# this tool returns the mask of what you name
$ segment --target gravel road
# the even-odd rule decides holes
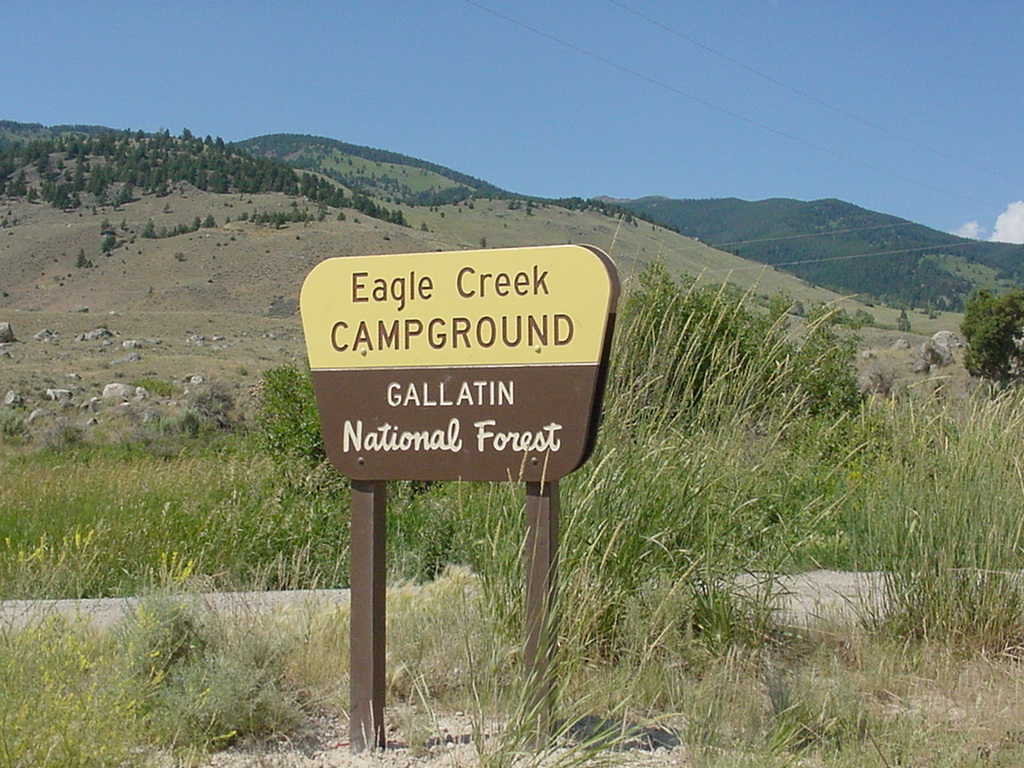
[[[134,612],[140,601],[137,597],[119,598],[41,600],[13,600],[0,602],[0,630],[17,629],[47,616],[56,616],[101,631],[110,629]],[[310,605],[325,607],[347,603],[350,597],[349,590],[297,590],[268,592],[229,592],[204,594],[199,598],[216,612],[230,615],[234,613],[253,614],[297,609]]]
[[[874,611],[880,607],[883,583],[881,573],[817,570],[777,577],[778,593],[776,607],[780,620],[787,624],[805,626],[824,621],[852,621],[869,610]],[[75,600],[16,600],[0,602],[0,630],[16,629],[43,616],[53,615],[85,623],[97,630],[108,630],[136,609],[137,598],[102,598]],[[347,603],[349,599],[349,590],[300,590],[294,591],[211,593],[201,597],[216,612],[231,613],[271,612],[313,605],[325,607]],[[746,577],[740,582],[745,588],[754,589],[757,577]]]

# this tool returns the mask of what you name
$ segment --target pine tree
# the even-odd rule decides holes
[[[986,290],[979,291],[967,301],[961,328],[969,347],[964,363],[972,374],[1004,383],[1024,375],[1024,349],[1020,346],[1024,336],[1024,290],[1014,289],[999,298]]]
[[[897,325],[898,331],[908,333],[911,331],[911,324],[906,309],[904,308],[901,310]]]

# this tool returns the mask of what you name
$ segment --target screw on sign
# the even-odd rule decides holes
[[[583,463],[594,448],[619,287],[616,269],[606,254],[591,246],[565,245],[524,248],[332,258],[318,264],[305,279],[299,303],[326,451],[334,468],[352,479],[352,693],[350,733],[353,752],[384,744],[384,526],[387,480],[522,481],[527,485],[527,671],[545,717],[549,716],[551,641],[550,603],[554,595],[559,508],[557,482]]]

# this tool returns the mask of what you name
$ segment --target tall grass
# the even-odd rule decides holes
[[[0,593],[5,597],[90,597],[141,593],[161,584],[198,579],[210,588],[336,585],[347,580],[347,513],[336,494],[320,497],[314,489],[321,483],[307,473],[284,473],[263,457],[241,454],[200,456],[175,460],[97,452],[6,457],[6,481],[0,489]]]
[[[1002,651],[1024,642],[1024,607],[1020,574],[1024,552],[1024,480],[1020,458],[1024,445],[1024,402],[1019,391],[1010,391],[997,398],[977,397],[955,402],[935,398],[919,403],[876,403],[868,417],[883,425],[887,440],[866,463],[864,475],[857,479],[858,491],[845,508],[845,523],[855,560],[864,567],[881,570],[886,573],[888,606],[884,616],[875,617],[888,632],[929,641],[939,640],[968,648]]]
[[[563,516],[557,613],[559,648],[557,664],[563,710],[604,720],[678,710],[687,703],[687,676],[739,648],[751,653],[775,642],[779,632],[770,609],[775,588],[770,575],[793,564],[806,539],[830,517],[845,494],[839,472],[794,451],[795,426],[840,411],[831,421],[848,419],[860,397],[849,398],[851,374],[833,362],[848,355],[843,343],[827,350],[789,340],[783,314],[756,315],[745,308],[745,299],[726,290],[710,291],[678,286],[657,273],[642,289],[647,294],[629,304],[621,321],[599,445],[590,462],[562,483]],[[480,579],[485,603],[507,643],[522,637],[523,499],[519,486],[437,486],[425,498],[455,513],[459,535],[474,544],[464,550]],[[740,589],[737,575],[760,574],[760,589]],[[831,333],[825,319],[808,331],[811,340]],[[841,394],[834,401],[821,396],[833,382]]]
[[[300,645],[292,629],[271,619],[231,622],[215,615],[199,601],[182,595],[159,594],[142,601],[133,615],[113,633],[102,635],[50,618],[0,635],[0,767],[17,768],[24,766],[118,766],[151,764],[146,751],[162,749],[182,758],[182,764],[191,764],[200,752],[227,746],[241,739],[294,729],[301,721],[300,687],[288,677],[289,662]]]

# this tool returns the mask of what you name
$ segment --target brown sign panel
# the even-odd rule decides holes
[[[617,278],[609,258],[595,248],[580,246],[551,247],[331,259],[314,269],[303,286],[302,313],[324,439],[329,459],[340,472],[356,480],[519,480],[546,482],[562,478],[584,462],[593,448],[618,290]]]

